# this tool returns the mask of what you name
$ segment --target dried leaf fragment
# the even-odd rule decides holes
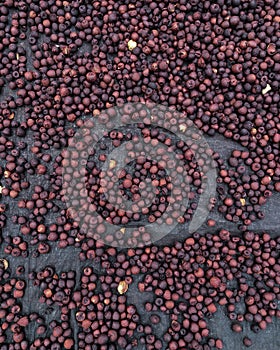
[[[66,46],[62,48],[62,51],[64,55],[68,55],[70,52],[70,50],[68,46]]]
[[[267,85],[262,91],[263,96],[265,94],[271,90],[271,87],[268,83]]]
[[[112,169],[116,166],[116,161],[112,159],[113,160],[110,160],[109,164],[109,168]]]
[[[179,127],[180,131],[185,132],[187,128],[188,127],[184,124],[181,124]]]
[[[1,258],[0,261],[4,266],[5,271],[9,266],[9,264],[8,260],[7,260],[3,258]]]
[[[126,230],[126,228],[121,228],[120,231],[123,235],[124,234]]]
[[[133,40],[129,40],[128,43],[128,49],[131,51],[137,47],[137,43]]]
[[[241,198],[240,201],[242,206],[245,206],[246,202],[247,201],[243,198]]]
[[[128,288],[128,283],[127,285],[126,281],[120,281],[119,285],[118,285],[117,289],[120,295],[121,293],[121,295],[127,292]]]

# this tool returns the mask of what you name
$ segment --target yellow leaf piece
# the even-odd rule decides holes
[[[121,228],[120,231],[123,235],[124,234],[126,230],[126,228]]]
[[[117,291],[118,289],[119,294],[121,294],[121,295],[127,292],[128,288],[128,284],[124,281],[121,281],[118,286]]]
[[[137,47],[137,43],[133,40],[129,40],[128,43],[128,49],[131,51]]]
[[[271,90],[271,87],[268,83],[265,88],[262,90],[262,94],[264,95],[265,94]]]
[[[185,124],[181,124],[179,127],[180,131],[185,132],[187,128]]]
[[[8,261],[5,259],[1,258],[0,261],[4,266],[5,271],[7,268],[8,270],[9,265]]]
[[[65,46],[66,47],[63,47],[62,51],[64,55],[68,55],[70,52],[70,51],[69,47]]]
[[[115,167],[116,165],[116,161],[114,160],[110,160],[109,164],[109,168],[111,169]]]
[[[240,201],[242,206],[244,206],[246,204],[246,200],[243,198],[241,198]]]
[[[10,171],[6,171],[8,170],[4,171],[4,177],[7,178],[10,176]]]

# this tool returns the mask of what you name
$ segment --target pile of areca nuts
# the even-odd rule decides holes
[[[0,7],[0,350],[62,350],[66,349],[93,350],[134,349],[205,350],[231,348],[211,327],[220,311],[229,319],[232,331],[241,334],[240,350],[254,345],[255,333],[262,332],[280,317],[280,234],[250,228],[265,218],[265,210],[274,196],[279,199],[280,185],[280,92],[280,3],[276,0],[173,0],[169,1],[57,0],[3,0]],[[102,223],[97,223],[96,232],[90,232],[76,220],[73,208],[67,206],[63,174],[68,165],[67,150],[75,134],[90,120],[108,125],[113,124],[110,113],[103,112],[125,108],[125,124],[135,119],[135,107],[140,105],[159,106],[170,109],[179,117],[170,118],[170,130],[146,124],[144,111],[137,112],[142,121],[134,127],[115,129],[101,137],[86,166],[89,180],[87,190],[94,209],[106,222],[122,227],[113,239]],[[185,162],[191,194],[188,209],[181,215],[175,210],[167,222],[162,219],[171,201],[172,181],[163,164],[150,159],[148,154],[130,162],[117,180],[120,192],[125,199],[138,202],[141,212],[128,213],[109,204],[104,188],[113,189],[115,177],[105,183],[101,167],[111,151],[126,142],[137,139],[141,133],[154,145],[162,144],[175,154],[182,154],[181,161]],[[205,191],[201,169],[206,164],[193,156],[185,143],[172,134],[172,129],[184,132],[183,121],[188,121],[214,146],[216,139],[230,148],[230,156],[216,150],[209,150],[212,161],[209,167],[217,168],[216,194],[207,205],[209,212],[207,233],[198,230],[190,234],[187,229],[198,207],[199,199]],[[176,223],[176,231],[167,244],[164,239],[157,241],[145,231],[145,225],[158,221],[163,225]],[[140,196],[149,197],[149,191],[144,183],[147,177],[156,189],[156,196],[149,207],[139,200]],[[124,236],[133,221],[142,224],[125,242]],[[70,187],[75,173],[74,162],[66,177]],[[138,153],[127,146],[132,159]],[[85,195],[81,188],[76,188],[81,199]],[[173,169],[180,174],[185,166]],[[224,228],[220,227],[217,217],[221,218]],[[109,162],[110,171],[117,164]],[[83,219],[88,213],[79,212]]]

